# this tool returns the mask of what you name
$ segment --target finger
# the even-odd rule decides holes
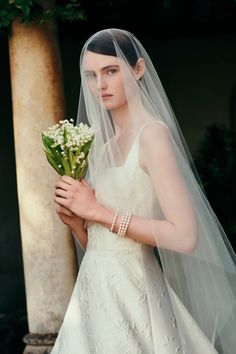
[[[80,180],[82,184],[90,188],[91,190],[91,187],[88,182],[84,179],[82,179]]]
[[[54,202],[60,205],[61,206],[66,208],[69,209],[68,206],[68,201],[67,199],[55,196],[54,198]]]
[[[74,184],[75,181],[74,178],[73,178],[69,176],[63,175],[61,178],[62,181],[70,185]]]
[[[56,203],[57,204],[57,208],[56,206],[55,210],[58,215],[60,215],[62,214],[61,210],[62,206]]]
[[[84,188],[85,186],[80,180],[76,180],[77,188],[78,191],[80,188]]]
[[[65,208],[63,208],[63,214],[67,215],[68,216],[73,216],[74,214],[72,212]]]
[[[60,213],[62,208],[61,206],[57,204],[55,209],[57,213]]]
[[[58,210],[59,210],[58,213],[61,214],[69,216],[73,216],[73,213],[69,210],[63,207],[59,207]]]
[[[68,190],[68,188],[70,185],[69,184],[64,182],[61,180],[60,180],[55,184],[55,188],[59,188],[64,190]]]
[[[68,198],[68,191],[62,190],[64,189],[57,188],[55,192],[55,195],[63,198]]]
[[[60,214],[64,214],[70,216],[74,216],[74,215],[71,211],[66,208],[59,205],[57,205],[56,210],[57,213]]]

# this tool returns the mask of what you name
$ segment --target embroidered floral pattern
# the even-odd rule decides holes
[[[56,342],[51,354],[166,354],[183,353],[180,345],[176,321],[173,314],[164,279],[163,274],[155,257],[152,247],[137,242],[127,238],[118,238],[102,225],[94,224],[89,229],[87,250],[84,256],[67,311]],[[139,215],[148,216],[152,207],[148,211],[147,199],[154,203],[152,187],[146,175],[138,168],[136,159],[130,159],[130,164],[127,171],[119,173],[122,169],[115,170],[116,176],[119,180],[120,189],[116,191],[109,189],[109,172],[102,182],[98,197],[105,203],[110,204],[113,199],[119,201],[118,194],[127,200],[127,209]],[[138,193],[131,195],[128,188],[130,181],[137,186]]]

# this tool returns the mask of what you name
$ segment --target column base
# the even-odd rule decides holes
[[[50,354],[56,339],[57,335],[58,334],[47,334],[27,333],[23,338],[23,342],[27,344],[24,350],[23,354]]]

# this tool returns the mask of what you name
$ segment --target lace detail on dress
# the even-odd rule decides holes
[[[88,244],[79,272],[63,323],[51,354],[184,354],[179,336],[178,328],[167,289],[163,273],[155,256],[153,247],[135,241],[124,237],[117,237],[102,225],[94,224],[88,230]],[[145,217],[151,217],[152,203],[157,203],[149,177],[138,167],[138,142],[133,148],[128,160],[124,167],[111,169],[104,171],[104,175],[96,191],[97,197],[103,204],[115,208],[125,205],[131,213]],[[113,188],[114,184],[108,182],[115,177],[117,181],[117,190]],[[159,216],[162,216],[161,208],[157,205],[154,209],[159,210]],[[128,188],[132,182],[133,189]]]

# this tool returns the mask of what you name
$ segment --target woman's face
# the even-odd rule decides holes
[[[110,110],[114,110],[126,104],[127,102],[127,97],[125,89],[123,83],[123,71],[121,75],[121,68],[118,57],[99,54],[88,51],[86,51],[84,55],[83,62],[83,70],[86,82],[91,92],[95,98],[103,104],[106,109]]]

